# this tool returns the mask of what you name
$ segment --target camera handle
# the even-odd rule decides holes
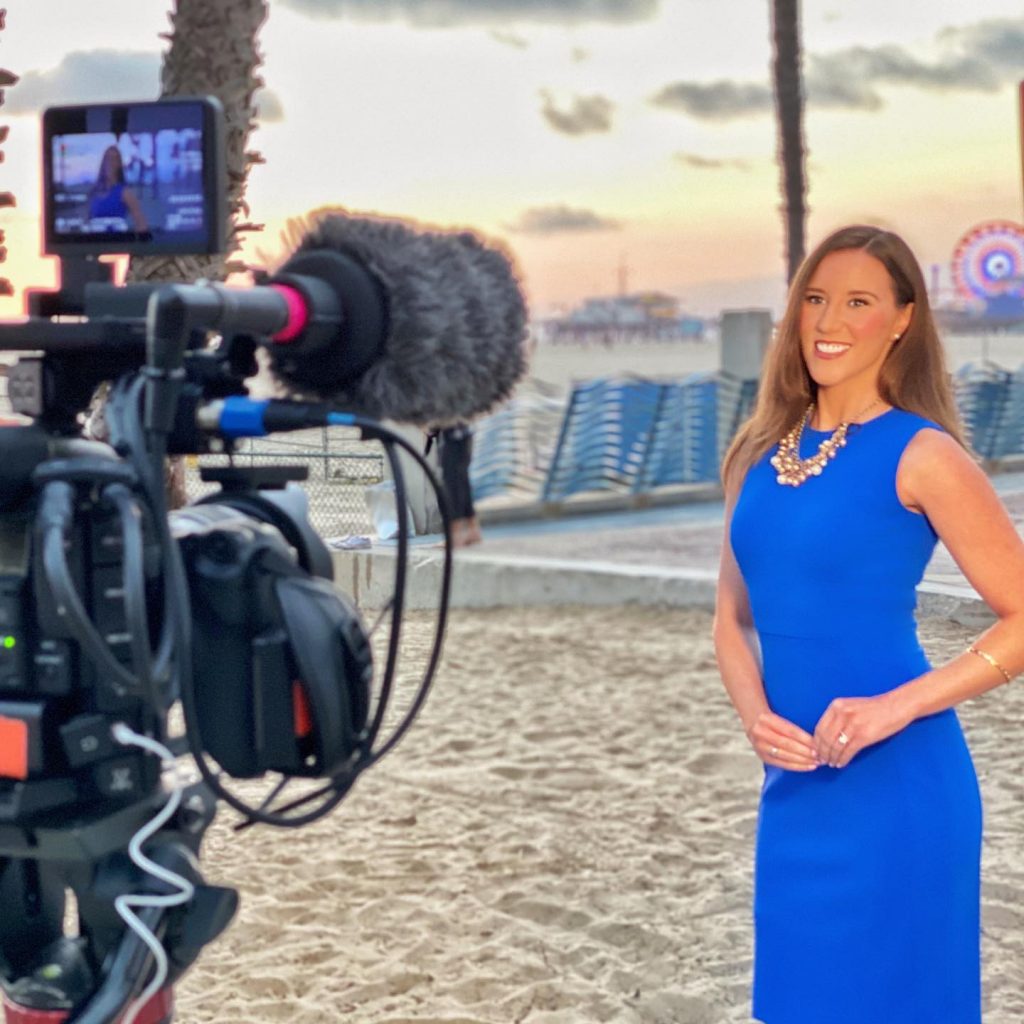
[[[46,318],[68,315],[82,315],[85,310],[86,286],[92,284],[110,284],[113,279],[114,264],[103,263],[94,255],[65,255],[59,256],[58,286],[56,291],[35,289],[27,292],[30,316]]]

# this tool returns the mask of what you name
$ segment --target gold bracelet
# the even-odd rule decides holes
[[[969,652],[980,657],[1001,673],[1007,683],[1011,682],[1011,676],[995,658],[986,652],[972,645],[967,648]]]

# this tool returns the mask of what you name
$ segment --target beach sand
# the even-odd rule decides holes
[[[178,987],[179,1021],[259,1024],[349,1021],[371,1024],[582,1024],[605,1021],[650,1024],[729,1024],[749,1021],[752,849],[761,770],[725,697],[714,662],[708,612],[623,608],[537,608],[454,613],[435,691],[415,728],[327,820],[296,832],[256,828],[235,836],[225,810],[210,831],[202,860],[209,881],[238,887],[243,897],[239,917]],[[961,708],[986,802],[984,945],[986,1024],[1019,1024],[1024,1015],[1024,686],[1015,683]],[[945,622],[926,621],[920,635],[933,662],[959,653],[973,634]],[[424,656],[430,623],[418,615],[407,632],[410,649]]]

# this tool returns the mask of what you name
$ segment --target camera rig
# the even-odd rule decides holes
[[[245,389],[276,313],[254,301],[239,307],[229,289],[211,283],[113,286],[93,256],[63,255],[61,290],[31,296],[29,320],[0,326],[0,351],[24,353],[8,370],[8,397],[24,423],[0,427],[0,978],[7,1024],[163,1024],[173,1017],[173,984],[236,913],[237,893],[205,882],[198,867],[201,842],[221,800],[242,814],[242,823],[297,827],[325,815],[344,798],[360,774],[387,753],[408,729],[426,698],[440,656],[451,573],[451,536],[444,492],[417,450],[378,422],[322,403],[250,400]],[[377,684],[368,632],[351,602],[333,586],[330,553],[308,520],[303,467],[208,466],[201,474],[221,490],[181,510],[168,512],[163,470],[169,454],[233,453],[237,437],[322,425],[345,425],[384,445],[401,509],[406,493],[396,445],[418,460],[437,493],[445,534],[443,575],[433,646],[421,681],[399,722],[384,730],[398,666],[408,544],[406,517],[401,515],[389,637]],[[99,383],[109,382],[106,444],[83,436],[84,413]],[[223,777],[265,780],[266,798],[253,807],[231,791]],[[64,933],[70,893],[78,924]],[[177,778],[194,764],[191,781]],[[300,779],[298,797],[286,788]]]

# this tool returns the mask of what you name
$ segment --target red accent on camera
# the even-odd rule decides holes
[[[14,1003],[5,995],[3,999],[4,1018],[5,1024],[63,1024],[70,1018],[70,1012],[62,1010],[40,1010],[23,1007]],[[170,1024],[173,1016],[174,1004],[173,987],[167,986],[155,994],[140,1011],[135,1020],[135,1024]]]
[[[307,325],[309,320],[309,312],[304,298],[301,293],[294,288],[279,284],[273,284],[269,286],[284,299],[288,307],[288,323],[279,331],[273,335],[273,341],[280,343],[287,343],[294,340],[300,335]]]
[[[28,775],[29,730],[27,721],[0,716],[0,777],[24,780]]]
[[[67,1021],[70,1015],[68,1011],[44,1011],[25,1008],[11,1002],[5,995],[3,999],[4,1017],[6,1024],[62,1024]]]
[[[296,680],[292,685],[293,716],[294,722],[294,734],[300,739],[305,738],[312,734],[313,730],[312,716],[308,700],[300,682]]]

